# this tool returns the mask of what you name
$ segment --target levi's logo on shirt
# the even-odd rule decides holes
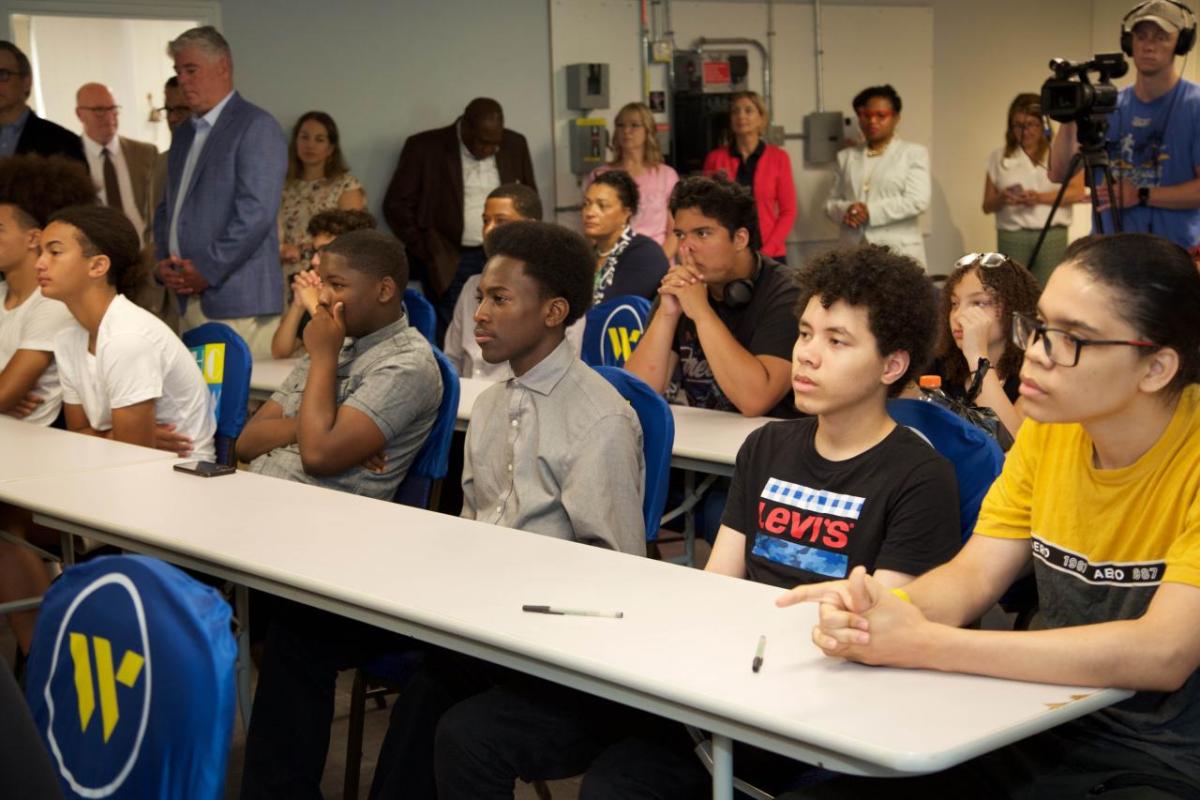
[[[844,578],[848,573],[849,556],[845,553],[852,531],[862,511],[864,498],[815,489],[771,477],[764,487],[758,507],[757,531],[752,554],[781,565],[833,578]]]

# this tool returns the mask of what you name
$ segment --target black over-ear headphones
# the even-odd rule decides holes
[[[1191,21],[1190,25],[1180,30],[1174,52],[1178,56],[1186,55],[1195,45],[1197,33],[1197,23],[1196,18],[1190,7],[1176,0],[1146,0],[1133,8],[1122,19],[1120,43],[1122,52],[1129,57],[1134,53],[1132,44],[1133,36],[1132,30],[1127,24],[1129,20],[1151,2],[1166,2],[1179,8],[1184,12],[1185,17]]]
[[[725,286],[722,302],[728,309],[739,309],[749,304],[753,298],[756,285],[763,268],[761,253],[755,252],[755,269],[749,277],[732,281]]]

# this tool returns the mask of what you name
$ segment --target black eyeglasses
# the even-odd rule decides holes
[[[964,268],[974,266],[980,266],[986,268],[993,268],[1000,267],[1009,262],[1008,256],[997,252],[976,253],[972,252],[965,255],[955,262],[956,269]]]
[[[1153,342],[1138,340],[1115,340],[1083,339],[1060,329],[1050,328],[1040,321],[1017,312],[1013,312],[1012,337],[1014,344],[1022,350],[1026,350],[1040,340],[1047,358],[1056,364],[1066,367],[1075,367],[1078,363],[1081,351],[1084,346],[1129,346],[1141,348],[1158,348]]]

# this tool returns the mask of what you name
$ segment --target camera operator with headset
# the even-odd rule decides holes
[[[1173,0],[1148,0],[1135,6],[1122,20],[1121,49],[1132,58],[1136,72],[1135,83],[1119,92],[1116,110],[1108,116],[1107,146],[1116,186],[1112,199],[1099,177],[1094,200],[1103,218],[1103,233],[1113,233],[1111,206],[1117,205],[1123,231],[1154,233],[1187,248],[1200,243],[1200,86],[1181,78],[1174,59],[1190,52],[1196,41],[1196,17],[1188,7]],[[1060,182],[1078,145],[1075,122],[1061,125],[1052,143],[1049,174],[1052,181]]]

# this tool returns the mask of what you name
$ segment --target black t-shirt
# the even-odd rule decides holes
[[[799,294],[793,271],[763,256],[761,269],[749,303],[738,308],[731,308],[723,302],[710,299],[719,317],[730,330],[739,344],[755,356],[766,355],[778,357],[790,362],[798,331],[795,307]],[[669,396],[682,387],[690,406],[737,412],[736,408],[716,383],[704,353],[693,321],[684,314],[680,319],[676,330],[673,348],[680,360],[668,391]],[[801,416],[795,407],[790,389],[766,416],[789,418]]]
[[[604,290],[604,301],[620,296],[635,295],[651,300],[656,299],[659,286],[670,265],[663,249],[652,239],[640,234],[634,236],[626,248],[619,257],[613,275],[613,283]]]
[[[885,569],[918,575],[951,559],[957,552],[961,539],[955,474],[950,463],[909,429],[898,425],[883,441],[858,456],[837,463],[822,458],[815,449],[816,417],[767,424],[750,435],[739,451],[722,523],[744,534],[747,579],[782,587],[846,578],[853,567],[862,564],[870,571]]]

